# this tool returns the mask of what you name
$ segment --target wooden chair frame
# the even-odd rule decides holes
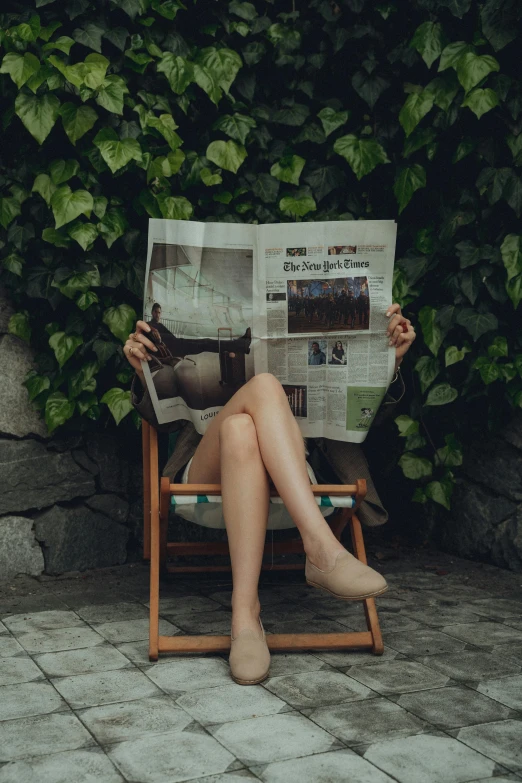
[[[230,635],[187,635],[165,636],[159,634],[159,584],[161,571],[173,573],[229,571],[231,566],[167,566],[168,555],[228,555],[228,544],[223,542],[167,542],[167,529],[171,495],[220,495],[221,485],[171,484],[168,478],[159,476],[157,430],[142,420],[143,473],[144,477],[144,560],[150,560],[150,614],[149,659],[156,662],[160,653],[184,653],[225,652],[230,649]],[[267,634],[267,643],[271,650],[283,651],[313,649],[341,650],[346,649],[367,649],[380,656],[384,650],[375,601],[372,597],[362,601],[366,620],[367,632],[323,633]],[[366,481],[358,480],[355,485],[312,485],[312,491],[317,495],[353,495],[357,499],[354,509],[341,508],[327,519],[339,541],[346,524],[349,524],[355,556],[363,563],[367,562],[361,524],[355,512],[366,495]],[[277,543],[269,548],[265,545],[265,555],[303,553],[302,540],[297,539]],[[262,565],[264,569],[304,569],[303,564]]]

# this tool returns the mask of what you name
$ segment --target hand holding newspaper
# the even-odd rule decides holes
[[[158,350],[150,362],[141,362],[159,424],[183,419],[192,421],[197,431],[203,433],[212,419],[240,387],[256,373],[269,372],[279,379],[304,437],[325,437],[343,441],[363,442],[393,376],[396,350],[388,344],[386,311],[391,301],[396,232],[395,221],[351,221],[254,225],[150,219],[143,319],[150,325]]]

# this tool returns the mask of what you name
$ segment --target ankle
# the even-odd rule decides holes
[[[346,551],[340,542],[332,535],[331,540],[312,541],[304,544],[304,548],[307,558],[313,565],[322,570],[327,570],[335,565],[336,559],[340,552]]]

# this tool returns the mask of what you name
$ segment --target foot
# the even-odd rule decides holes
[[[270,653],[266,641],[264,629],[258,617],[256,630],[249,627],[244,628],[236,634],[232,631],[229,663],[232,677],[235,682],[242,685],[252,685],[260,683],[268,677],[270,664]]]
[[[334,565],[327,569],[322,569],[318,567],[307,558],[306,562],[305,573],[307,584],[320,588],[343,600],[359,600],[380,595],[386,591],[388,587],[384,577],[376,571],[363,563],[345,550],[338,553],[335,559]]]

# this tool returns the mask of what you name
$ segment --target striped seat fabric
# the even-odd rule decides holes
[[[222,500],[221,495],[171,495],[171,502],[172,506],[176,506],[200,504],[208,503],[221,504]],[[352,508],[355,506],[355,497],[350,495],[344,496],[338,496],[318,495],[314,497],[319,507]],[[282,500],[279,496],[270,497],[270,504],[283,504]]]

